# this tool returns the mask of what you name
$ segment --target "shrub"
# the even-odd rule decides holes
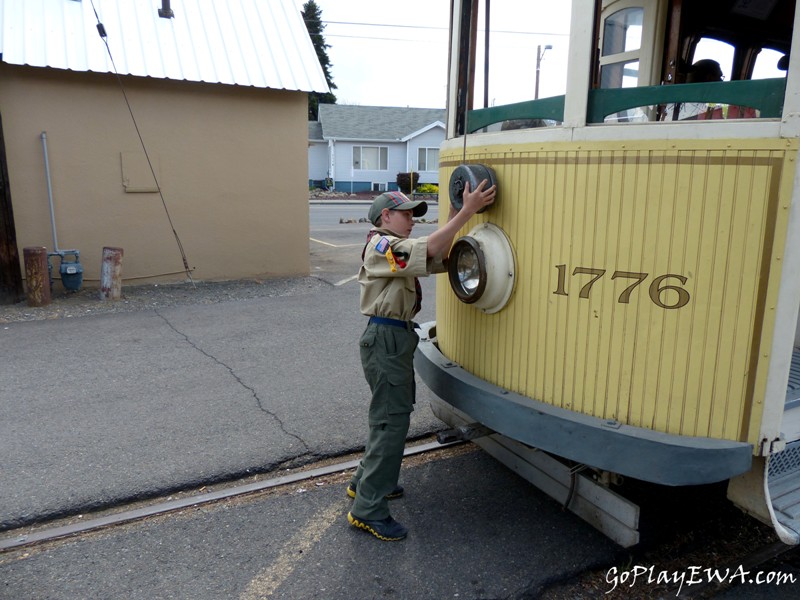
[[[404,193],[409,194],[417,186],[419,179],[419,172],[414,172],[412,173],[398,173],[396,180],[399,189]]]
[[[439,189],[438,185],[429,183],[425,183],[416,187],[415,192],[421,194],[439,194]]]

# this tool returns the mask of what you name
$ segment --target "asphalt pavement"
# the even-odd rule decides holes
[[[157,599],[215,600],[228,599],[251,600],[263,598],[341,600],[392,598],[416,600],[534,598],[550,583],[610,561],[616,552],[614,545],[481,452],[474,449],[466,454],[404,467],[402,478],[407,495],[391,503],[395,517],[410,526],[409,537],[401,542],[382,542],[348,525],[345,517],[351,502],[344,492],[346,478],[341,477],[235,501],[225,502],[49,544],[45,548],[0,555],[0,597],[5,600],[78,599],[152,600]]]
[[[300,278],[260,297],[207,304],[201,302],[136,312],[4,324],[0,329],[0,540],[56,518],[78,523],[96,511],[283,472],[289,468],[357,454],[363,449],[369,393],[361,371],[356,343],[366,321],[358,311],[358,285],[353,279],[365,226],[354,224],[346,235],[332,223],[312,226],[312,277]],[[349,473],[225,501],[0,554],[0,600],[53,599],[139,599],[376,598],[443,599],[536,598],[546,588],[585,572],[624,563],[627,555],[609,540],[481,451],[465,446],[429,460],[407,460],[401,476],[407,496],[392,503],[393,515],[411,529],[406,541],[385,543],[347,525],[346,515],[350,502],[344,492]],[[418,381],[418,401],[408,439],[426,438],[444,426],[429,411],[430,391]],[[421,320],[432,320],[436,278],[427,278]],[[610,586],[590,589],[585,597],[603,597]],[[607,597],[646,597],[644,583],[631,595]]]
[[[360,373],[357,340],[365,321],[358,311],[357,284],[304,286],[301,278],[295,291],[287,295],[207,305],[199,304],[141,312],[7,324],[0,328],[2,398],[0,402],[0,454],[4,458],[0,482],[0,528],[4,529],[206,484],[352,452],[363,447],[369,391]],[[411,437],[419,437],[441,427],[428,408],[422,388],[418,411],[414,411]]]

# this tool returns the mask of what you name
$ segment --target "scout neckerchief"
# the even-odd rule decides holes
[[[396,272],[395,264],[401,268],[405,267],[407,263],[403,260],[396,258],[388,244],[388,240],[385,238],[376,244],[376,250],[385,255],[393,272]],[[421,310],[422,296],[422,289],[418,278],[414,276],[416,298],[412,316],[417,314]],[[365,245],[362,251],[361,257],[363,262],[365,256],[367,247],[374,236],[380,233],[376,230],[372,230],[368,233]],[[385,249],[381,244],[385,241]]]

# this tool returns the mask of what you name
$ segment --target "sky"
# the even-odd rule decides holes
[[[383,0],[315,0],[321,11],[328,54],[332,64],[332,74],[338,104],[435,108],[445,108],[447,82],[448,34],[450,0],[405,0],[398,2]],[[566,81],[567,38],[570,3],[556,0],[530,0],[526,3],[510,0],[492,0],[491,28],[498,37],[491,42],[489,104],[501,104],[533,98],[537,49],[549,44],[553,48],[544,50],[540,65],[540,98],[563,93]],[[480,76],[477,85],[480,105],[483,106],[483,82]],[[482,52],[478,59],[479,70],[483,64]],[[303,0],[297,0],[298,6],[302,9]]]
[[[328,54],[332,64],[332,75],[338,104],[433,108],[445,108],[447,84],[448,36],[450,0],[404,0],[400,2],[385,0],[315,0],[321,11]],[[537,55],[541,57],[539,73],[539,98],[563,94],[566,87],[568,44],[571,2],[564,0],[492,0],[490,71],[487,104],[491,106],[529,100],[535,97]],[[726,79],[730,78],[732,50],[719,42],[701,43],[694,58],[713,58],[719,61]],[[479,25],[475,108],[484,106],[483,61],[483,17],[481,13]],[[756,64],[755,77],[779,77],[785,75],[774,67],[780,54],[765,50]],[[295,0],[301,11],[304,0]]]

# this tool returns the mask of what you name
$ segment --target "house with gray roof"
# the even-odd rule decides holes
[[[327,178],[328,186],[342,192],[389,191],[397,189],[397,173],[419,172],[419,183],[438,183],[439,147],[445,136],[445,109],[437,109],[364,106],[321,104],[319,108],[319,120],[308,123],[309,148],[308,155],[309,182],[312,187],[324,187]]]

